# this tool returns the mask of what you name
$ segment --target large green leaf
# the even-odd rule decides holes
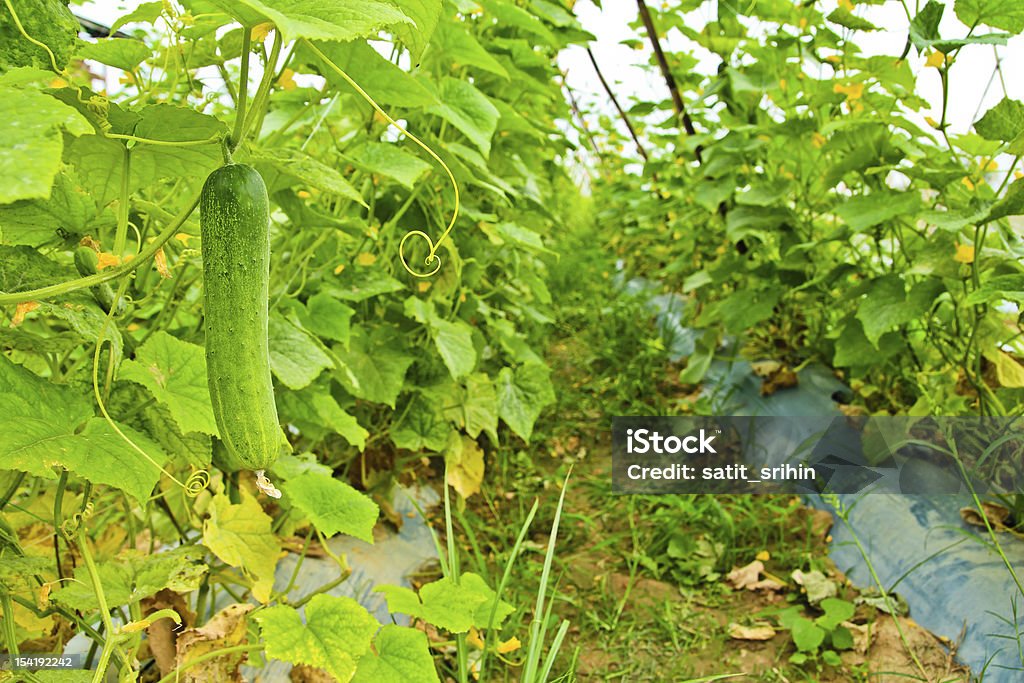
[[[376,590],[385,594],[390,611],[404,613],[417,617],[431,624],[455,633],[467,632],[471,627],[486,628],[493,608],[494,612],[494,626],[499,626],[509,614],[515,611],[514,607],[499,599],[480,576],[474,573],[468,572],[461,574],[457,582],[448,576],[423,586],[418,596],[411,589],[395,586],[380,586]]]
[[[536,421],[543,409],[556,401],[547,366],[535,363],[531,363],[515,368],[502,368],[497,379],[497,391],[499,416],[515,433],[525,440],[529,441]]]
[[[354,41],[350,43],[321,43],[316,45],[332,62],[346,73],[379,104],[408,108],[426,107],[437,103],[437,97],[421,82],[382,56],[365,42]],[[322,74],[343,92],[355,93],[351,86],[328,66],[324,66]],[[304,50],[301,52],[311,64],[320,64],[319,58]]]
[[[49,198],[19,201],[12,204],[0,206],[0,232],[5,243],[38,246],[62,237],[60,233],[70,233],[80,235],[112,225],[114,221],[111,212],[99,213],[93,194],[80,191],[66,172],[56,174]],[[72,143],[69,150],[74,150],[78,143],[96,136],[82,136]]]
[[[466,66],[495,74],[505,79],[509,79],[509,73],[494,56],[489,53],[471,33],[469,24],[459,21],[442,21],[438,27],[433,40],[436,51],[434,59],[441,60],[444,64],[455,68]]]
[[[1024,31],[1024,5],[1018,0],[956,0],[954,10],[958,18],[965,24],[972,27],[978,24],[982,24],[1009,31],[1015,34]]]
[[[975,123],[975,129],[979,135],[988,140],[1012,141],[1024,132],[1024,104],[1018,101],[1005,98],[994,107],[988,110],[982,118]]]
[[[393,144],[370,142],[356,149],[348,155],[354,164],[370,172],[391,178],[409,189],[413,189],[416,182],[431,169],[431,165],[418,157]]]
[[[902,215],[914,213],[920,208],[921,202],[919,195],[913,191],[898,193],[875,193],[868,195],[853,197],[835,209],[835,213],[848,224],[853,231],[860,232]]]
[[[395,4],[401,9],[404,14],[413,20],[415,27],[405,24],[396,24],[393,29],[395,33],[405,44],[415,65],[418,61],[425,47],[429,43],[438,23],[443,4],[442,0],[395,0]]]
[[[306,188],[315,188],[332,195],[354,201],[365,207],[366,203],[358,190],[336,170],[299,151],[287,151],[283,150],[270,153],[263,153],[256,159],[269,164],[280,173],[293,178],[295,183],[301,184]]]
[[[333,432],[343,437],[350,444],[363,451],[369,433],[358,422],[356,418],[340,407],[323,382],[317,382],[299,391],[294,392],[280,391],[276,395],[282,418],[297,427],[305,437],[315,442],[321,439],[325,434]]]
[[[352,374],[337,373],[340,382],[350,394],[356,397],[393,407],[403,384],[406,372],[414,359],[393,344],[399,332],[388,328],[375,328],[372,334],[368,334],[361,328],[355,328],[352,333],[350,348],[346,350],[339,346],[332,347],[335,353],[345,364]]]
[[[202,114],[194,109],[167,104],[155,104],[143,108],[135,132],[137,137],[165,142],[189,142],[189,146],[139,143],[131,150],[131,172],[134,186],[145,186],[147,178],[187,177],[204,178],[224,163],[220,140],[227,132],[226,126],[213,116]]]
[[[127,71],[131,71],[152,55],[150,48],[141,40],[118,38],[107,38],[94,43],[86,43],[78,51],[78,56]]]
[[[121,366],[120,378],[140,383],[146,387],[160,403],[166,405],[183,433],[198,432],[216,436],[218,432],[212,408],[208,386],[206,362],[202,347],[178,339],[163,331],[157,331],[137,350],[135,359],[126,361]]]
[[[97,569],[107,604],[111,607],[126,605],[150,596],[166,588],[183,593],[198,589],[208,568],[202,561],[203,550],[192,546],[186,546],[159,553],[151,554],[130,550],[121,553],[117,559],[98,563]],[[83,564],[75,569],[75,581],[66,583],[51,596],[54,602],[65,607],[84,612],[96,610],[99,606],[87,568]]]
[[[64,69],[78,40],[79,23],[68,7],[68,3],[61,0],[13,0],[12,4],[17,13],[21,28],[15,22],[5,4],[0,1],[0,74],[13,67],[33,66],[48,69],[53,69],[49,55],[38,43],[44,43],[56,60],[56,69]],[[26,33],[32,40],[25,38]]]
[[[360,539],[369,543],[373,543],[373,529],[379,513],[379,508],[368,496],[356,490],[346,483],[330,476],[314,472],[308,472],[283,483],[281,487],[294,507],[306,515],[318,531],[329,537],[339,533],[343,533]]]
[[[244,24],[253,24],[271,20],[280,30],[287,41],[301,38],[330,41],[349,41],[361,38],[376,36],[381,29],[398,24],[413,24],[412,20],[390,2],[382,0],[214,0],[214,3],[237,18]]]
[[[462,407],[464,414],[464,425],[466,433],[475,438],[482,432],[487,433],[493,443],[497,443],[498,404],[497,393],[491,380],[486,374],[476,373],[467,377],[465,381],[465,400]]]
[[[908,297],[903,280],[898,275],[890,274],[875,279],[859,307],[856,315],[863,325],[865,335],[876,347],[883,334],[922,317],[932,306],[935,299],[944,289],[939,280],[926,280],[916,285]]]
[[[352,683],[438,683],[439,680],[425,633],[418,629],[389,624],[380,629],[374,641],[374,652],[369,652],[360,659]]]
[[[324,369],[333,367],[333,361],[320,345],[304,330],[295,325],[276,312],[270,316],[269,326],[270,362],[273,373],[284,385],[292,389],[301,389],[314,381]]]
[[[426,450],[440,453],[446,446],[451,427],[445,418],[440,406],[428,397],[418,393],[404,409],[400,420],[390,430],[391,439],[397,447],[414,451]]]
[[[485,156],[490,154],[491,140],[501,114],[485,95],[469,82],[446,77],[441,83],[440,96],[442,104],[432,107],[429,111],[448,121],[466,136]]]
[[[297,664],[303,664],[325,670],[340,681],[349,681],[355,672],[357,660],[369,651],[372,638],[381,625],[355,599],[321,594],[313,597],[305,608],[305,621],[296,609],[285,605],[276,605],[256,614],[266,646],[266,656]]]
[[[0,411],[8,427],[0,431],[0,468],[20,470],[45,479],[56,479],[54,466],[61,466],[94,483],[109,485],[124,491],[141,503],[146,502],[160,475],[158,467],[166,461],[167,455],[146,437],[121,424],[121,431],[143,449],[156,464],[151,463],[136,451],[102,418],[93,417],[93,408],[87,394],[69,387],[52,384],[0,355]]]
[[[11,87],[0,87],[0,158],[0,205],[24,199],[45,199],[49,197],[52,185],[60,167],[63,145],[62,129],[73,135],[83,135],[93,131],[88,121],[76,111],[54,98],[34,90],[23,90]]]

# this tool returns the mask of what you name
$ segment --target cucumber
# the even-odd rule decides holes
[[[258,472],[269,468],[286,445],[277,414],[270,368],[268,334],[269,268],[270,259],[269,204],[266,187],[259,173],[252,166],[231,163],[210,174],[203,187],[200,202],[207,370],[210,396],[221,439],[230,455],[247,468]]]
[[[112,286],[105,282],[90,288],[91,293],[104,312],[109,312],[114,309],[114,315],[119,316],[123,315],[127,307],[124,299],[118,298]],[[78,246],[74,254],[74,262],[77,270],[83,277],[93,275],[98,272],[98,253],[89,246]]]

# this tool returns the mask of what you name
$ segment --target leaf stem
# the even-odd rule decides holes
[[[247,112],[247,99],[249,75],[249,66],[251,47],[251,26],[243,25],[241,64],[241,70],[239,79],[236,112],[234,129],[231,136],[230,147],[232,151],[238,147],[244,134],[244,124]]]

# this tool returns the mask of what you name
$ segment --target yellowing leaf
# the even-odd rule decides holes
[[[926,60],[925,65],[929,67],[938,68],[944,64],[945,60],[945,55],[939,51],[933,51]]]
[[[1009,388],[1020,388],[1024,387],[1024,367],[1018,361],[1008,354],[998,349],[986,351],[983,354],[986,359],[993,363],[996,373],[997,380],[1001,386]]]
[[[498,653],[503,654],[515,651],[521,648],[521,641],[516,637],[514,636],[509,639],[499,644],[496,649]]]
[[[272,530],[272,521],[254,497],[243,492],[241,502],[236,505],[231,503],[227,496],[219,494],[213,498],[210,508],[210,517],[203,524],[203,543],[220,559],[229,565],[240,568],[254,579],[253,596],[262,603],[269,603],[280,546],[279,540]]]
[[[467,498],[478,492],[484,475],[483,452],[474,440],[467,436],[453,433],[446,453],[447,469],[447,481],[463,498]]]
[[[121,260],[118,256],[105,252],[98,253],[97,266],[97,270],[100,271],[106,268],[120,265]]]
[[[19,326],[23,323],[27,313],[38,308],[39,304],[37,301],[21,302],[17,305],[15,313],[9,327],[14,328]]]
[[[376,255],[368,252],[361,252],[356,258],[356,263],[361,266],[370,266],[376,263],[377,259]]]
[[[969,264],[973,263],[975,256],[975,249],[973,245],[956,244],[956,251],[953,258],[957,262],[965,264]]]

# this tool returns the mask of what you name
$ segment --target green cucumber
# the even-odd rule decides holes
[[[268,334],[269,269],[270,260],[269,205],[266,187],[259,173],[252,166],[231,163],[216,170],[206,179],[200,201],[207,368],[210,396],[221,439],[230,454],[247,468],[258,471],[268,469],[286,445],[277,414],[270,368]]]
[[[123,315],[127,307],[124,299],[117,297],[115,291],[109,283],[105,282],[90,288],[93,297],[105,312],[109,312],[114,308],[114,315],[118,316]],[[98,253],[89,246],[78,246],[74,254],[74,261],[77,271],[84,277],[96,274],[98,270]]]

